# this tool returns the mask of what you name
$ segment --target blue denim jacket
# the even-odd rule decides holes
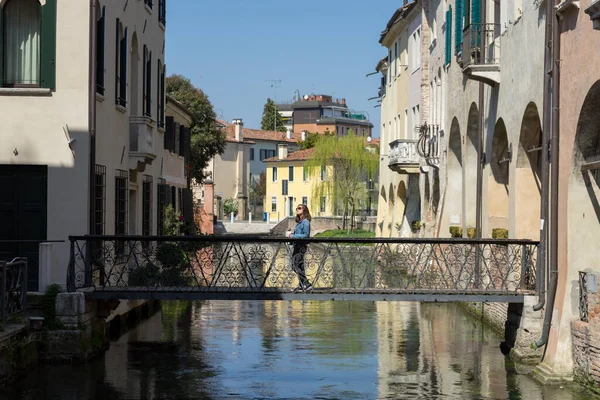
[[[289,237],[299,239],[305,238],[309,238],[310,236],[310,223],[308,219],[304,219],[297,223],[297,224],[292,235]]]

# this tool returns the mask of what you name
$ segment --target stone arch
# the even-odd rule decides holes
[[[534,102],[530,102],[526,108],[522,121],[516,162],[515,181],[516,210],[515,237],[526,239],[539,240],[540,225],[541,177],[542,133],[541,122],[538,109]]]
[[[479,111],[476,104],[472,103],[470,107],[467,124],[467,135],[468,139],[465,148],[465,152],[463,162],[465,185],[463,186],[465,190],[464,196],[466,208],[465,223],[467,228],[476,226],[477,192],[477,172],[479,164],[478,153],[478,139],[480,135],[479,118]]]
[[[131,62],[130,74],[131,94],[130,102],[131,104],[131,116],[141,116],[142,114],[140,107],[140,98],[141,98],[139,85],[140,77],[143,75],[140,69],[140,56],[137,32],[134,32],[132,37],[130,58]]]
[[[448,141],[447,164],[447,179],[445,195],[444,212],[444,218],[442,222],[444,228],[441,232],[442,236],[450,235],[449,228],[452,224],[462,226],[463,218],[463,157],[460,127],[457,117],[452,119]],[[460,222],[451,222],[456,221],[457,216]]]
[[[401,203],[405,205],[406,204],[407,196],[407,190],[406,185],[404,181],[401,181],[398,186],[397,193],[397,197],[400,201]]]
[[[501,228],[508,229],[509,209],[509,186],[510,148],[506,127],[502,117],[496,122],[492,142],[492,148],[489,162],[490,164],[490,172],[488,176],[488,218],[489,234],[491,238],[491,233],[494,228]]]
[[[565,275],[565,282],[577,281],[578,270],[584,270],[599,274],[600,270],[598,266],[598,251],[593,248],[596,244],[600,235],[600,170],[587,168],[594,168],[588,163],[600,161],[600,110],[598,106],[600,102],[600,80],[598,80],[590,88],[582,105],[578,120],[572,159],[571,172],[567,190],[561,190],[560,196],[567,195],[567,215],[568,221],[566,225],[568,249],[568,275]],[[576,311],[576,296],[574,292],[571,296]],[[588,164],[585,170],[581,169]]]

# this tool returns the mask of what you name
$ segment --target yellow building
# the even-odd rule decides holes
[[[289,153],[286,144],[279,144],[277,156],[264,160],[266,167],[266,191],[265,212],[269,212],[271,221],[278,221],[290,216],[294,216],[296,206],[302,203],[307,205],[312,216],[318,216],[325,217],[334,215],[334,206],[326,194],[316,201],[312,197],[313,186],[320,180],[326,179],[332,168],[323,166],[320,175],[310,174],[305,162],[313,155],[314,149],[301,150]]]

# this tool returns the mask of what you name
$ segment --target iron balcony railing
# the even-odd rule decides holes
[[[234,236],[192,236],[170,237],[142,236],[71,236],[71,255],[68,270],[67,283],[68,291],[111,292],[113,296],[131,296],[136,293],[139,298],[151,296],[156,292],[171,293],[174,298],[182,294],[215,292],[236,293],[287,293],[298,285],[296,270],[303,264],[306,276],[316,293],[339,294],[398,294],[489,295],[516,296],[535,293],[536,285],[536,255],[538,243],[526,240],[418,239],[327,239],[315,238],[296,240],[285,238]]]
[[[416,128],[419,135],[419,139],[417,147],[417,150],[420,156],[426,160],[428,164],[436,166],[439,164],[440,142],[440,130],[438,125],[429,125],[425,124]]]
[[[463,49],[462,53],[463,63],[463,67],[474,65],[496,65],[500,63],[500,25],[492,23],[484,23],[482,24],[471,24],[464,29],[463,34]]]
[[[4,322],[10,316],[24,312],[26,308],[27,276],[27,269],[28,263],[26,258],[16,258],[9,262],[0,261],[0,322]]]
[[[389,164],[390,166],[399,165],[418,165],[420,162],[420,156],[417,147],[419,140],[417,139],[398,139],[390,142]]]

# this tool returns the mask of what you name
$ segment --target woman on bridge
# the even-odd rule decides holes
[[[312,289],[312,286],[308,280],[305,273],[305,265],[304,260],[307,249],[307,244],[305,243],[293,241],[292,265],[294,272],[298,275],[299,285],[294,291],[301,290],[307,291]],[[297,214],[295,220],[297,224],[293,232],[288,232],[287,237],[295,239],[302,239],[310,237],[310,226],[311,216],[308,207],[303,204],[299,204],[296,209]]]

